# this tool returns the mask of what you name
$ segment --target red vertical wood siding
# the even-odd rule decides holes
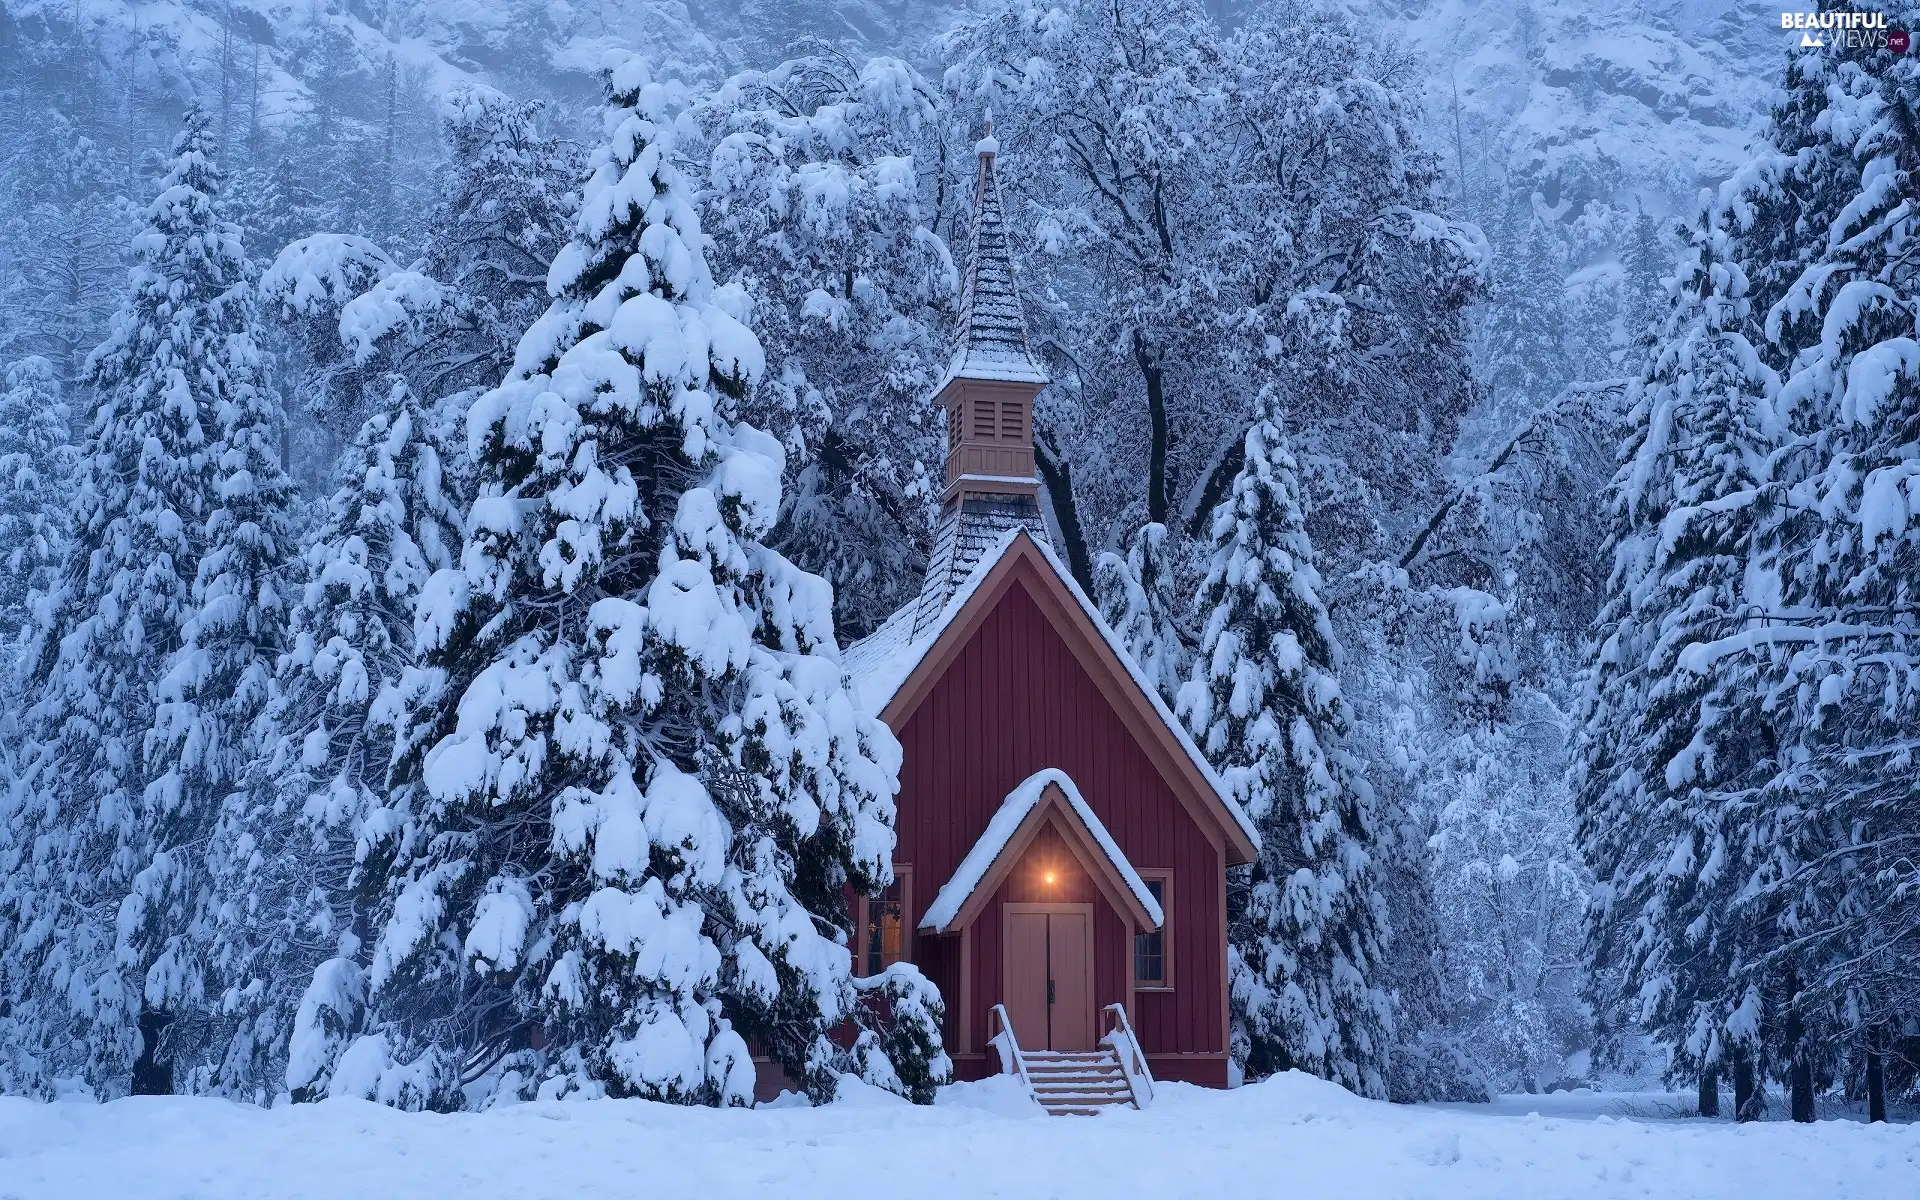
[[[1224,920],[1220,895],[1224,858],[1165,782],[1094,681],[1016,578],[898,733],[905,752],[898,806],[899,860],[914,863],[916,908],[924,909],[983,831],[1010,790],[1040,769],[1057,768],[1067,772],[1135,868],[1171,870],[1172,992],[1139,992],[1132,1019],[1149,1055],[1224,1052]],[[968,1022],[972,1049],[986,1050],[986,1010],[999,998],[1002,946],[999,904],[1010,900],[1093,900],[1096,1005],[1127,1001],[1132,949],[1123,920],[1106,902],[1051,829],[1043,831],[973,929],[972,996],[960,996],[959,937],[918,937],[914,956],[933,975],[948,999],[951,1049],[960,1046],[958,1021]],[[1059,863],[1061,891],[1038,895],[1032,867],[1045,860]]]

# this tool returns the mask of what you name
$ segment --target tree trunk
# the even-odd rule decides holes
[[[1869,1033],[1869,1046],[1866,1056],[1865,1074],[1870,1123],[1887,1121],[1883,1064],[1878,1032]]]
[[[172,1063],[159,1059],[159,1046],[162,1035],[173,1018],[168,1014],[143,1006],[139,1017],[138,1026],[142,1041],[141,1051],[132,1068],[131,1093],[135,1095],[168,1095],[173,1093]]]
[[[1718,1081],[1717,1069],[1708,1067],[1701,1071],[1698,1083],[1698,1115],[1702,1117],[1719,1117]]]
[[[1799,1000],[1799,987],[1797,975],[1789,972],[1786,987],[1789,1003],[1784,1033],[1787,1051],[1789,1055],[1790,1105],[1791,1119],[1802,1124],[1815,1121],[1813,1082],[1804,1021]]]
[[[1764,1113],[1765,1107],[1764,1093],[1759,1084],[1752,1060],[1744,1053],[1734,1059],[1735,1120],[1742,1122],[1759,1120]]]
[[[1802,1055],[1795,1058],[1791,1068],[1791,1116],[1795,1122],[1810,1123],[1816,1120],[1811,1064]]]
[[[1150,443],[1147,505],[1149,522],[1165,524],[1169,509],[1166,476],[1166,464],[1168,448],[1168,420],[1164,390],[1164,373],[1157,354],[1136,328],[1132,341],[1133,354],[1144,379],[1150,422]]]
[[[1233,437],[1225,443],[1212,467],[1189,493],[1184,519],[1189,537],[1202,540],[1210,535],[1212,511],[1226,495],[1234,479],[1245,464],[1245,427],[1239,427]]]
[[[1063,548],[1069,569],[1084,592],[1091,598],[1095,593],[1091,563],[1073,492],[1070,464],[1055,456],[1041,437],[1035,436],[1035,459],[1057,527],[1064,543]]]
[[[228,0],[222,19],[222,31],[220,53],[220,112],[219,135],[222,164],[230,166],[232,154],[230,136],[230,116],[233,90],[231,53],[232,47],[232,2]]]

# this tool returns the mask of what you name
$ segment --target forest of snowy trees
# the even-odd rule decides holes
[[[1261,831],[1260,859],[1230,881],[1234,1056],[1249,1078],[1297,1067],[1384,1099],[1459,1099],[1660,1077],[1745,1120],[1838,1093],[1884,1105],[1920,1090],[1920,57],[1836,46],[1793,55],[1749,165],[1673,208],[1554,204],[1437,136],[1415,55],[1339,8],[1156,0],[982,3],[900,58],[833,41],[741,42],[721,70],[635,31],[593,55],[600,93],[448,78],[364,57],[332,9],[198,56],[48,7],[0,14],[0,628],[0,1091],[45,1096],[199,1091],[261,1104],[342,1094],[443,1111],[510,1096],[631,1095],[710,1105],[749,1100],[759,1053],[818,1100],[846,1073],[924,1103],[948,1076],[939,992],[908,964],[856,978],[845,895],[889,884],[900,746],[851,699],[839,656],[921,588],[946,444],[930,392],[948,361],[976,159],[989,118],[1036,351],[1053,377],[1033,413],[1043,510],[1054,547]]]

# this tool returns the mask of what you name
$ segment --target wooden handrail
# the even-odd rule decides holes
[[[1123,1004],[1114,1003],[1106,1006],[1104,1012],[1108,1019],[1108,1029],[1101,1039],[1103,1043],[1113,1046],[1118,1056],[1136,1107],[1143,1109],[1153,1102],[1154,1094],[1154,1081],[1144,1053],[1133,1030]],[[1124,1040],[1124,1049],[1120,1044]]]
[[[989,1010],[989,1041],[1001,1055],[1002,1073],[1015,1075],[1032,1095],[1033,1087],[1008,1014],[1003,1004],[996,1003]],[[996,1025],[1000,1028],[997,1034],[993,1031]]]

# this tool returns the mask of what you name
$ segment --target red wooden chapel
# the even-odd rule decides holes
[[[1226,871],[1253,859],[1257,835],[1160,697],[1139,682],[1110,630],[1054,554],[1039,510],[1031,406],[1049,378],[1030,350],[994,172],[997,143],[981,141],[973,225],[953,359],[933,398],[945,411],[950,441],[941,516],[924,590],[869,638],[848,649],[846,663],[861,703],[887,723],[904,747],[894,885],[883,898],[856,900],[856,974],[872,974],[901,959],[913,962],[939,986],[947,1002],[946,1042],[958,1079],[977,1078],[1003,1069],[992,1042],[1005,1024],[1023,1051],[1091,1052],[1123,1013],[1154,1077],[1225,1087],[1228,1049]]]

